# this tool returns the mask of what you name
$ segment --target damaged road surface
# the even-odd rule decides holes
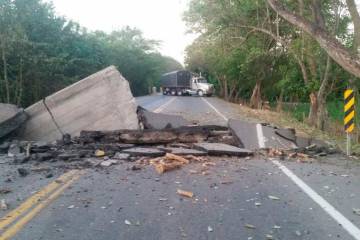
[[[56,142],[30,141],[11,141],[0,146],[0,239],[117,239],[305,239],[360,239],[355,235],[360,223],[360,217],[357,213],[360,208],[360,168],[358,164],[349,161],[342,155],[310,139],[303,145],[298,144],[296,132],[260,124],[263,138],[259,139],[259,125],[245,120],[234,105],[216,98],[184,97],[148,96],[134,99],[143,106],[141,116],[135,114],[135,118],[140,120],[139,126],[146,129],[83,129],[70,137],[66,136]],[[170,116],[158,125],[156,111]],[[324,201],[337,211],[335,218],[323,205]],[[316,193],[316,197],[302,188],[304,184]],[[268,149],[259,149],[259,141]],[[246,132],[241,124],[242,120],[246,123]],[[288,144],[286,148],[279,148],[279,144]],[[181,115],[180,119],[169,115]],[[192,125],[195,120],[200,125]]]

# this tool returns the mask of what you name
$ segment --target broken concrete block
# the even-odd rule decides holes
[[[138,129],[138,121],[136,111],[136,104],[131,92],[128,81],[120,74],[114,66],[111,66],[53,94],[53,95],[46,97],[44,101],[40,101],[24,110],[30,116],[22,132],[19,137],[29,140],[53,141],[62,138],[62,134],[68,133],[72,136],[78,136],[82,130],[105,130],[128,129]]]
[[[257,137],[257,133],[256,124],[245,121],[239,120],[230,119],[228,122],[228,126],[233,135],[236,139],[239,147],[243,147],[252,150],[259,149],[259,145]]]
[[[23,109],[19,108],[15,105],[9,104],[0,103],[0,138],[2,138],[9,134],[20,127],[27,119],[27,115],[25,113]]]
[[[159,147],[157,148],[166,152],[169,152],[173,154],[180,155],[187,155],[200,156],[204,156],[208,154],[206,152],[194,149],[183,148],[165,147]]]
[[[253,150],[263,148],[289,149],[297,148],[295,141],[288,140],[296,138],[292,134],[291,130],[285,129],[278,129],[274,127],[263,124],[257,123],[252,123],[244,121],[231,119],[228,123],[229,127],[231,131],[235,137],[240,147],[244,147],[248,149]]]
[[[249,150],[225,144],[219,143],[196,143],[198,144],[194,144],[194,147],[201,150],[206,151],[209,155],[213,155],[217,156],[222,155],[229,155],[234,156],[245,157],[253,154],[253,152]]]
[[[136,148],[132,148],[124,150],[123,153],[126,153],[131,155],[132,156],[142,156],[157,157],[164,156],[165,154],[165,152],[155,148],[150,148],[134,147]]]
[[[137,112],[140,123],[142,123],[144,127],[144,129],[156,129],[161,130],[159,129],[175,128],[179,128],[179,127],[192,125],[191,123],[181,116],[158,113],[151,112],[139,106]]]

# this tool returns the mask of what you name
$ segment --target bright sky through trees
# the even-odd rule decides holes
[[[108,32],[120,29],[125,26],[137,27],[143,32],[145,37],[162,41],[160,52],[165,55],[170,56],[182,63],[184,62],[184,48],[193,41],[194,36],[185,33],[186,29],[185,24],[182,20],[182,13],[186,9],[188,1],[186,0],[94,0],[52,0],[57,13],[77,22],[83,26],[91,30],[102,30]]]

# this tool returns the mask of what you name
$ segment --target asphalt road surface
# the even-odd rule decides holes
[[[125,239],[167,239],[241,239],[282,239],[286,240],[307,239],[317,240],[330,239],[360,239],[360,215],[355,214],[353,209],[360,209],[360,166],[355,162],[348,162],[344,156],[337,155],[319,159],[311,164],[285,161],[279,162],[275,159],[251,158],[214,158],[215,166],[211,166],[205,174],[194,174],[195,171],[201,172],[201,164],[190,164],[179,170],[166,173],[160,176],[150,166],[140,171],[128,170],[134,164],[126,162],[104,170],[94,169],[73,172],[69,185],[40,207],[29,220],[21,218],[12,223],[9,235],[14,239],[22,240],[73,239],[81,240],[96,239],[118,240]],[[228,118],[244,119],[236,105],[225,102],[217,98],[146,96],[137,99],[138,104],[152,111],[182,115],[189,120],[203,124],[217,124],[226,125]],[[4,216],[13,209],[21,205],[36,191],[48,185],[53,179],[31,175],[25,178],[7,179],[12,177],[14,169],[3,165],[0,175],[0,187],[12,188],[14,192],[6,195],[12,209],[0,212],[0,216]],[[181,197],[175,193],[178,188],[191,191],[196,195],[192,199]],[[0,240],[7,238],[0,231]],[[54,178],[60,176],[60,172],[55,174]]]

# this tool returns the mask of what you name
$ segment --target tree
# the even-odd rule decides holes
[[[315,39],[320,45],[328,54],[331,58],[346,70],[358,77],[360,77],[360,58],[356,55],[352,54],[351,50],[348,49],[344,46],[337,40],[335,36],[330,33],[321,25],[319,21],[310,21],[303,17],[295,13],[288,10],[280,1],[276,0],[267,0],[270,6],[280,15],[286,20],[292,24],[303,30]],[[356,16],[359,13],[353,9],[356,9],[354,8],[350,11],[354,13],[352,15],[354,23],[358,20]],[[359,33],[359,29],[357,24],[357,28],[355,28],[356,35],[357,37]],[[313,0],[314,2],[319,4],[322,1],[318,0]],[[353,4],[352,7],[355,5],[352,0],[346,2]],[[321,9],[317,9],[318,14]],[[349,9],[351,6],[349,4]]]

